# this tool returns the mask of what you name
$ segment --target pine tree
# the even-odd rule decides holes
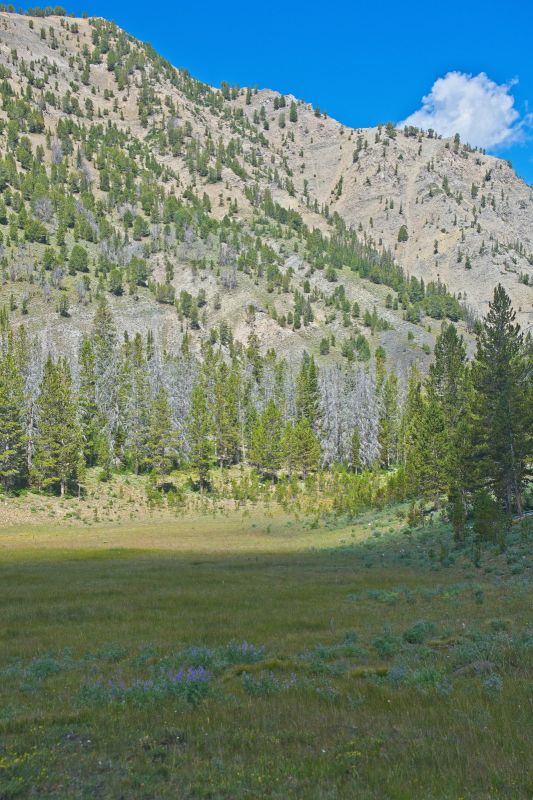
[[[361,469],[362,464],[361,457],[361,437],[358,429],[356,427],[352,433],[350,444],[350,465],[353,472],[357,474]]]
[[[282,426],[283,426],[281,414],[274,401],[270,400],[263,411],[257,418],[251,432],[250,451],[249,455],[251,463],[258,469],[265,478],[275,478],[282,465],[283,457]]]
[[[408,375],[406,393],[402,409],[400,424],[398,448],[399,461],[405,467],[409,455],[412,420],[415,415],[419,414],[421,407],[421,385],[422,381],[420,373],[414,364],[412,364]]]
[[[119,424],[116,430],[116,448],[122,447],[124,460],[138,473],[146,462],[148,433],[150,414],[150,389],[148,371],[145,355],[145,349],[140,334],[136,334],[133,341],[126,339],[122,348],[119,368],[117,397],[119,410]]]
[[[494,296],[478,336],[476,354],[473,366],[474,406],[476,451],[480,486],[491,490],[509,515],[515,508],[519,514],[522,510],[522,492],[527,473],[527,460],[531,455],[532,420],[531,399],[531,376],[529,372],[524,339],[519,325],[515,323],[515,314],[508,296],[502,286],[498,285],[494,292]]]
[[[429,370],[428,391],[433,392],[441,404],[448,428],[455,428],[459,419],[464,412],[464,378],[466,367],[466,350],[462,336],[459,336],[455,324],[444,324],[441,332],[437,338],[434,351],[434,361],[431,365]]]
[[[24,382],[15,360],[11,345],[2,359],[0,356],[0,479],[6,491],[15,486],[23,485],[27,477],[26,464],[26,443],[27,439],[24,415],[25,402],[24,393]]]
[[[303,416],[292,429],[292,434],[290,438],[291,454],[291,461],[304,479],[306,478],[309,473],[316,470],[319,467],[321,451],[320,444],[315,434],[308,419]]]
[[[161,387],[152,402],[150,408],[150,423],[146,446],[147,454],[145,461],[148,468],[159,477],[163,477],[169,474],[177,458],[177,438],[173,428],[171,408],[165,390]]]
[[[87,466],[94,466],[97,461],[99,449],[99,441],[104,432],[105,423],[98,406],[96,396],[96,388],[97,380],[96,376],[94,352],[92,344],[88,338],[84,338],[80,349],[79,358],[80,380],[78,398],[79,420],[83,443],[83,452]]]
[[[226,466],[238,462],[240,455],[240,431],[239,408],[240,377],[237,365],[234,363],[230,369],[223,361],[216,369],[214,381],[212,411],[214,423],[216,457],[221,466]]]
[[[320,426],[321,414],[319,380],[318,370],[314,358],[305,353],[303,358],[301,367],[296,382],[296,413],[298,419],[307,418],[314,431],[318,432]]]
[[[494,544],[499,542],[503,549],[507,532],[510,526],[510,519],[503,509],[500,503],[484,489],[476,493],[473,498],[473,530],[477,546],[485,542],[489,542]]]
[[[98,406],[105,419],[110,449],[112,444],[112,439],[117,423],[117,360],[116,355],[117,335],[113,317],[104,293],[102,293],[99,300],[93,323],[92,339],[94,354],[96,378],[96,395]]]
[[[291,123],[293,123],[297,122],[298,116],[296,103],[293,101],[291,101],[289,118]]]
[[[398,398],[398,380],[395,373],[391,372],[386,378],[383,384],[382,397],[382,407],[380,417],[380,426],[379,435],[381,464],[389,469],[397,459],[398,440],[399,430],[399,422],[400,416]]]
[[[284,428],[281,442],[283,457],[289,476],[291,476],[296,468],[296,454],[294,444],[294,427],[293,423],[289,421]]]
[[[113,316],[107,302],[105,294],[101,294],[94,317],[93,324],[93,334],[95,345],[95,356],[97,364],[97,368],[103,369],[113,358],[114,349],[116,345],[117,338],[116,329]]]
[[[104,430],[99,438],[97,445],[97,464],[101,468],[100,481],[109,481],[112,475],[113,463],[113,456],[109,439]]]
[[[88,272],[88,254],[84,247],[77,244],[72,249],[69,260],[69,273],[74,275],[77,271],[84,272]]]
[[[408,230],[405,224],[404,224],[400,227],[398,235],[398,242],[404,242],[408,241],[409,236],[408,235]]]
[[[411,453],[412,462],[407,470],[417,494],[433,501],[438,505],[441,497],[446,489],[446,473],[444,455],[448,438],[444,414],[440,404],[435,396],[426,392],[422,397],[421,413],[418,418],[416,430],[413,431],[413,449]]]
[[[260,350],[259,340],[255,331],[252,331],[248,338],[246,353],[248,359],[253,367],[253,372],[255,380],[259,383],[261,380],[263,373],[263,361]]]
[[[406,488],[411,496],[417,495],[421,488],[422,482],[420,476],[420,472],[423,467],[423,446],[421,442],[424,405],[422,394],[422,381],[420,373],[414,364],[412,365],[408,379],[407,392],[402,414],[400,429],[399,448],[400,458],[405,470]]]
[[[379,346],[376,350],[375,357],[375,377],[376,393],[379,397],[382,392],[385,379],[386,379],[386,354],[383,347]]]
[[[214,456],[213,431],[212,419],[209,412],[205,390],[201,384],[196,384],[192,391],[188,430],[188,439],[190,451],[189,460],[191,467],[197,471],[200,488],[205,489],[210,487],[209,472]]]
[[[405,474],[405,485],[409,495],[422,497],[438,502],[445,488],[445,481],[442,461],[440,456],[443,451],[446,433],[443,412],[435,396],[424,392],[422,380],[418,369],[413,365],[409,376],[406,400],[403,411],[400,432],[400,452]]]
[[[436,340],[434,362],[430,367],[428,379],[426,383],[428,399],[438,405],[444,424],[444,435],[429,443],[436,456],[443,478],[444,490],[448,496],[449,513],[456,541],[461,541],[464,537],[466,517],[466,494],[469,483],[467,466],[465,458],[465,449],[468,445],[470,426],[469,403],[469,378],[466,366],[466,348],[454,325],[445,325]]]
[[[76,415],[76,406],[72,390],[70,371],[66,360],[60,360],[55,364],[49,356],[44,369],[38,402],[37,433],[32,468],[32,478],[34,483],[43,489],[49,488],[58,489],[62,497],[72,484],[81,481],[83,454],[82,439]]]

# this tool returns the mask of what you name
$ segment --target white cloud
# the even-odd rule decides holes
[[[422,98],[422,107],[401,123],[425,129],[431,128],[444,137],[450,137],[459,132],[462,141],[487,149],[499,145],[511,144],[521,137],[525,125],[531,123],[530,115],[522,118],[514,106],[514,98],[510,92],[514,82],[507,84],[498,84],[493,81],[483,72],[475,76],[453,71],[436,80],[429,94]]]

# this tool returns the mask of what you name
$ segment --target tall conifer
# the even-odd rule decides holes
[[[41,489],[52,488],[58,490],[62,497],[71,485],[81,481],[83,469],[83,454],[82,439],[76,413],[76,406],[72,390],[70,371],[66,360],[61,359],[55,364],[49,356],[45,366],[38,403],[37,432],[32,469],[32,479]]]
[[[476,354],[473,366],[474,404],[477,471],[481,485],[490,488],[507,513],[522,511],[522,491],[527,472],[527,460],[531,453],[532,421],[531,396],[531,375],[528,364],[524,339],[519,325],[515,323],[515,314],[508,296],[502,286],[498,285],[478,337]]]
[[[164,477],[169,474],[177,457],[177,441],[176,434],[173,428],[171,408],[165,390],[161,387],[152,402],[150,408],[150,421],[146,446],[147,453],[145,461],[149,469],[158,476]]]
[[[189,461],[192,467],[197,471],[199,484],[202,489],[210,487],[209,472],[214,456],[213,431],[212,419],[209,412],[205,390],[199,382],[194,388],[192,392],[188,431],[190,452]]]
[[[24,483],[27,475],[26,468],[26,431],[24,415],[24,382],[13,353],[12,346],[9,346],[4,358],[0,357],[0,480],[5,490]]]

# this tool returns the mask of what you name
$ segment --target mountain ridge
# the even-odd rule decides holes
[[[1,148],[5,158],[13,151],[19,184],[28,178],[38,151],[49,178],[64,170],[68,178],[61,184],[75,205],[60,245],[56,245],[61,203],[48,188],[42,198],[27,190],[26,205],[46,229],[45,242],[32,241],[25,228],[4,247],[4,278],[0,302],[10,303],[15,319],[26,303],[25,323],[38,329],[49,346],[74,348],[90,325],[94,295],[107,289],[119,327],[135,332],[154,328],[162,341],[176,340],[185,333],[200,341],[223,322],[244,345],[253,333],[263,345],[288,356],[308,350],[339,359],[355,354],[357,336],[367,336],[372,352],[381,344],[393,361],[426,364],[442,313],[409,288],[410,275],[431,286],[435,298],[443,285],[460,300],[464,334],[485,311],[496,282],[505,285],[524,327],[531,325],[533,289],[533,191],[502,161],[458,142],[411,129],[399,132],[391,125],[351,130],[304,102],[268,89],[212,88],[171,65],[152,49],[103,19],[0,14],[0,61],[4,83]],[[170,194],[187,205],[177,238],[164,213]],[[77,243],[88,252],[88,274],[70,269],[72,249]],[[390,273],[403,267],[405,282],[373,274],[372,262],[384,258]],[[192,322],[180,305],[182,292],[195,297],[204,291]],[[53,286],[54,271],[43,267],[47,247],[58,250],[59,284]],[[23,115],[9,115],[18,102],[43,119],[30,131]],[[341,253],[313,241],[312,230],[342,241]],[[130,274],[136,259],[145,262],[146,279],[133,281]],[[350,230],[358,237],[358,256],[349,251]],[[355,270],[357,258],[366,258],[364,270]],[[55,313],[67,296],[68,312]],[[112,278],[123,282],[120,293],[110,283]],[[365,311],[375,318],[365,325]],[[80,279],[91,285],[78,290]],[[42,283],[43,297],[34,289]]]

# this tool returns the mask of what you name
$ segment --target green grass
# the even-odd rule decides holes
[[[532,638],[527,632],[530,592],[527,532],[516,532],[507,553],[486,552],[479,567],[440,544],[449,536],[443,525],[409,534],[395,512],[367,515],[354,524],[323,521],[318,525],[257,511],[251,516],[191,517],[173,522],[116,527],[8,529],[0,532],[0,798],[139,800],[143,798],[287,798],[380,800],[530,798],[533,784],[527,770],[531,750],[529,672]],[[177,672],[202,666],[206,669],[181,680]]]

